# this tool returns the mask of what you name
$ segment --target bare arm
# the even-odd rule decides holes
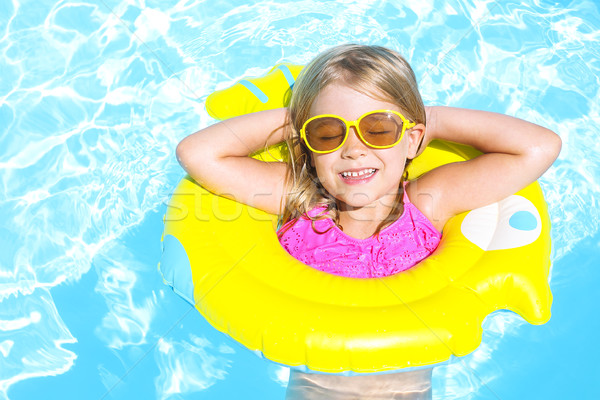
[[[470,145],[485,153],[473,160],[445,165],[430,172],[418,180],[409,190],[409,194],[416,198],[417,205],[434,224],[440,230],[449,218],[461,212],[477,208],[500,200],[516,192],[539,178],[552,164],[560,152],[561,140],[554,132],[532,123],[505,115],[488,112],[447,107],[429,107],[425,144],[434,139],[441,139]]]
[[[177,156],[180,163],[189,175],[199,183],[213,192],[271,213],[279,213],[284,192],[284,180],[286,168],[284,163],[268,163],[253,159],[248,156],[266,145],[272,145],[284,141],[284,126],[287,116],[287,109],[281,109],[263,111],[229,119],[203,129],[183,139],[177,147]]]

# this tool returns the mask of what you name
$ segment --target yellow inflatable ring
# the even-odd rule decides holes
[[[534,325],[549,321],[552,297],[548,284],[550,248],[550,224],[541,188],[536,183],[495,204],[453,217],[445,226],[441,243],[433,254],[411,269],[386,278],[358,279],[337,276],[318,271],[295,260],[279,245],[275,230],[277,217],[210,193],[186,176],[178,185],[167,208],[163,238],[163,256],[160,266],[164,279],[178,293],[194,305],[210,324],[250,349],[277,363],[312,371],[339,373],[348,372],[365,373],[389,371],[434,364],[448,360],[452,355],[463,356],[475,350],[481,342],[483,320],[488,314],[501,309],[512,310]],[[414,160],[410,173],[413,177],[444,163],[472,158],[478,153],[471,148],[442,142],[433,142],[420,157]],[[236,112],[243,113],[248,102],[255,111],[257,101],[250,91],[243,100],[236,93],[236,103],[243,105]],[[262,86],[261,90],[280,99],[288,86],[274,84],[272,88]],[[258,157],[277,157],[277,148]]]

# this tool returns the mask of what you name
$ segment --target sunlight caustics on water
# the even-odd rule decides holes
[[[23,399],[45,392],[48,398],[131,398],[227,398],[236,393],[230,386],[243,387],[246,398],[282,397],[287,380],[287,369],[258,359],[210,328],[197,314],[165,287],[155,269],[160,255],[161,220],[169,194],[183,174],[174,157],[175,146],[185,136],[213,122],[204,109],[205,96],[248,75],[261,75],[279,61],[304,63],[328,46],[348,42],[385,45],[403,53],[415,69],[425,103],[482,109],[510,114],[556,130],[564,142],[558,162],[541,178],[553,225],[553,286],[558,309],[583,288],[571,268],[590,264],[598,253],[600,180],[600,89],[600,14],[594,1],[338,1],[230,1],[220,2],[192,1],[96,0],[75,2],[52,0],[8,0],[0,2],[0,331],[0,398]],[[525,375],[540,364],[501,364],[507,346],[517,342],[554,343],[562,332],[586,331],[579,325],[564,327],[559,314],[545,327],[527,327],[512,313],[498,312],[486,320],[483,344],[475,353],[435,370],[434,397],[442,399],[503,398],[503,389],[493,386],[514,369]],[[73,394],[62,393],[64,387],[73,387]],[[572,261],[581,246],[585,251]]]

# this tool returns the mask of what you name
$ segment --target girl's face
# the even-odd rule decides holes
[[[341,148],[331,153],[325,154],[312,153],[311,156],[319,179],[326,190],[337,199],[341,211],[365,207],[392,207],[404,170],[406,158],[414,158],[425,127],[420,124],[405,132],[401,141],[396,146],[386,149],[375,149],[368,146],[360,140],[354,127],[350,128],[348,138]],[[340,116],[348,121],[354,121],[367,112],[378,110],[390,110],[405,114],[394,104],[372,98],[360,93],[345,85],[333,83],[323,89],[312,104],[310,117],[325,114],[332,114]]]

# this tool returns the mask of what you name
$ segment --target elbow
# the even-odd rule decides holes
[[[549,160],[549,165],[551,165],[558,157],[562,148],[562,141],[559,135],[551,131],[549,137],[545,146],[545,152]]]
[[[194,160],[202,159],[202,146],[198,146],[197,141],[190,135],[182,140],[176,147],[176,156],[179,163],[183,169],[190,174],[194,171],[191,170],[198,168],[194,164]]]
[[[562,146],[562,139],[555,133],[553,131],[547,130],[547,134],[542,143],[540,143],[531,150],[533,150],[530,154],[535,163],[545,171],[554,163],[560,153]]]
[[[187,168],[185,167],[187,163],[186,161],[188,156],[186,141],[187,138],[185,138],[177,145],[176,150],[176,156],[179,163],[185,170]]]
[[[554,135],[555,137],[556,144],[555,148],[556,154],[555,158],[557,158],[562,148],[562,140],[559,135],[555,133]]]

